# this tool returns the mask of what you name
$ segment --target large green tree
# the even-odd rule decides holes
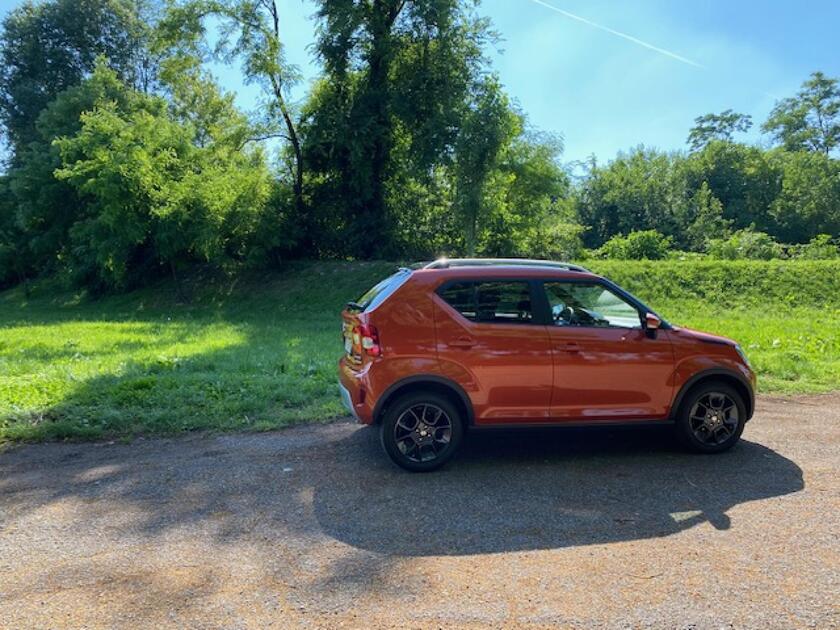
[[[22,263],[28,271],[49,272],[57,270],[60,260],[67,261],[70,254],[69,231],[83,209],[84,201],[70,185],[55,178],[54,173],[62,164],[59,148],[53,143],[56,138],[75,135],[81,127],[80,118],[83,112],[93,109],[97,102],[106,101],[123,104],[129,92],[113,71],[106,67],[104,60],[100,60],[99,66],[88,79],[62,92],[43,109],[35,125],[35,137],[24,147],[19,150],[9,174],[9,185],[14,197],[16,221],[20,228],[27,236],[27,248],[21,252]]]
[[[808,80],[804,82],[800,90],[795,96],[784,99],[777,103],[762,128],[766,132],[770,133],[789,151],[803,150],[814,151],[829,155],[840,145],[840,87],[837,79],[827,77],[821,72],[814,72]]]
[[[805,243],[820,234],[840,235],[840,161],[828,157],[818,152],[799,151],[795,152],[777,151],[772,156],[772,161],[782,174],[781,189],[770,205],[769,211],[775,223],[773,234],[780,240],[791,243]]]
[[[158,27],[156,49],[162,50],[189,66],[191,58],[212,59],[228,62],[240,61],[245,81],[259,85],[265,96],[264,129],[258,138],[283,137],[288,143],[287,162],[295,206],[301,220],[305,223],[304,176],[304,165],[297,118],[290,100],[289,90],[299,79],[298,70],[286,61],[280,30],[281,16],[275,0],[177,0],[172,2]]]
[[[469,107],[465,111],[456,145],[455,180],[456,191],[455,205],[463,224],[466,255],[472,256],[476,254],[479,227],[482,221],[495,205],[501,202],[499,192],[491,194],[489,180],[498,168],[502,151],[521,131],[521,120],[512,112],[509,101],[497,80],[491,76],[478,84]],[[504,187],[504,183],[500,181],[498,187]]]
[[[440,168],[450,165],[469,90],[484,63],[481,46],[490,35],[485,21],[477,19],[470,10],[475,3],[462,0],[361,0],[357,2],[319,2],[317,51],[325,69],[325,79],[317,88],[305,110],[305,158],[312,172],[314,205],[322,212],[321,226],[335,221],[344,225],[344,252],[365,257],[395,254],[399,247],[396,238],[403,217],[395,216],[395,197],[403,198],[394,182],[407,179],[419,187],[435,187]]]
[[[732,141],[736,133],[748,131],[752,126],[751,116],[734,112],[730,108],[718,114],[708,114],[695,118],[694,126],[690,129],[687,142],[693,152],[701,149],[714,140]]]
[[[628,153],[619,155],[616,159],[604,166],[592,164],[578,191],[578,204],[580,221],[588,228],[585,239],[587,245],[597,247],[616,234],[628,234],[633,231],[654,229],[671,237],[678,231],[679,225],[677,218],[686,198],[685,178],[679,167],[678,156],[643,147],[639,147]]]
[[[781,179],[779,171],[769,159],[767,152],[757,147],[723,141],[715,140],[683,161],[681,167],[689,194],[693,194],[706,184],[711,194],[722,204],[722,218],[732,222],[733,228],[746,228],[752,225],[763,231],[772,231],[775,223],[768,209],[778,193]]]
[[[249,132],[244,118],[219,94],[216,120],[207,125],[201,134],[195,125],[179,121],[165,99],[128,90],[121,102],[101,99],[81,117],[81,129],[73,136],[56,140],[63,166],[55,172],[57,178],[70,184],[85,201],[84,209],[69,229],[73,257],[89,281],[118,289],[130,285],[142,272],[168,265],[174,275],[178,261],[218,261],[231,257],[245,258],[245,245],[260,219],[260,214],[270,194],[270,178],[260,151],[241,151],[241,140]],[[103,67],[91,80],[115,81]],[[215,85],[204,83],[203,90],[215,90]]]
[[[28,0],[9,13],[3,21],[0,37],[0,120],[14,155],[40,136],[35,124],[42,111],[59,93],[78,84],[92,72],[97,56],[104,55],[122,80],[136,86],[149,85],[155,69],[145,53],[145,40],[148,34],[147,14],[152,3],[141,0],[49,0],[41,3]]]
[[[0,288],[5,288],[24,279],[28,270],[26,253],[27,239],[17,222],[15,202],[8,177],[0,175]]]

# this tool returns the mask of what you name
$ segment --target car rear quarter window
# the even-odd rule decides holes
[[[439,291],[441,298],[468,320],[483,323],[531,323],[533,319],[533,311],[529,284],[524,281],[467,281],[448,284]]]
[[[357,300],[348,305],[363,311],[370,311],[383,302],[401,286],[406,282],[411,275],[411,270],[405,269],[400,269],[399,271],[381,281],[370,289]]]

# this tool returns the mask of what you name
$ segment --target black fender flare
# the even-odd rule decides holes
[[[419,385],[426,383],[444,387],[449,390],[458,398],[466,412],[465,420],[468,426],[474,424],[474,417],[472,403],[469,397],[460,385],[450,379],[434,374],[417,374],[399,380],[391,384],[378,398],[373,410],[374,423],[378,423],[380,415],[390,400],[404,388],[408,386]]]
[[[747,407],[747,421],[751,418],[754,412],[755,406],[755,393],[751,384],[744,376],[733,370],[725,368],[712,368],[704,370],[693,375],[682,387],[674,399],[671,409],[671,418],[674,419],[679,408],[685,396],[691,388],[704,380],[714,379],[716,377],[723,377],[735,379],[748,394],[744,402]]]

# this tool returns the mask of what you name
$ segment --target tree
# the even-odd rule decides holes
[[[280,14],[275,0],[185,0],[171,5],[160,25],[157,47],[183,59],[181,63],[190,64],[189,58],[197,55],[203,58],[211,57],[228,62],[241,58],[245,80],[259,85],[268,97],[266,126],[269,130],[261,137],[282,136],[291,146],[291,157],[288,161],[296,210],[302,219],[306,213],[303,188],[304,180],[304,166],[300,138],[294,113],[289,102],[289,89],[300,79],[297,69],[286,62],[283,43],[280,37]],[[211,47],[207,24],[212,17],[219,21],[218,37]]]
[[[381,256],[404,251],[396,236],[409,219],[396,213],[398,208],[412,212],[398,180],[418,192],[426,187],[431,193],[427,198],[440,201],[440,170],[451,167],[458,130],[469,92],[484,64],[482,46],[489,37],[486,21],[475,19],[468,10],[473,3],[465,0],[361,0],[357,2],[319,1],[317,50],[325,72],[304,112],[305,158],[313,176],[313,204],[321,214],[321,225],[343,225],[344,253],[362,257]],[[426,209],[418,208],[416,219],[424,222]]]
[[[691,151],[698,151],[704,147],[713,140],[732,141],[735,133],[748,131],[752,126],[751,116],[738,113],[728,109],[718,114],[708,114],[695,118],[694,124],[689,133],[687,142],[690,146]]]
[[[56,140],[63,166],[54,173],[59,180],[68,182],[87,201],[84,212],[70,228],[73,255],[89,278],[110,288],[125,288],[142,274],[138,272],[166,264],[175,276],[177,262],[187,260],[218,262],[226,258],[244,256],[243,243],[253,231],[270,192],[270,182],[261,152],[242,152],[228,134],[243,122],[234,111],[224,124],[214,126],[215,132],[198,144],[195,126],[174,120],[164,99],[129,91],[122,105],[112,101],[98,101],[92,110],[83,114],[81,129],[76,135]]]
[[[719,239],[728,235],[732,221],[723,218],[723,207],[721,203],[714,195],[705,180],[691,197],[687,204],[688,216],[683,219],[684,228],[677,243],[694,251],[704,251],[709,241],[713,239]]]
[[[148,83],[154,67],[144,56],[144,41],[148,28],[140,13],[146,4],[138,0],[53,0],[38,3],[28,0],[7,15],[3,22],[0,38],[0,122],[5,128],[14,155],[31,142],[38,140],[36,122],[41,112],[59,93],[78,84],[93,71],[96,58],[100,55],[107,57],[120,78],[130,84]]]
[[[793,151],[802,150],[818,152],[828,155],[840,145],[840,90],[837,79],[828,78],[821,72],[814,72],[808,80],[804,82],[796,96],[784,99],[777,103],[766,122],[762,126],[763,131],[771,134],[787,150]]]
[[[541,256],[569,258],[581,249],[580,236],[584,228],[576,223],[573,206],[569,203],[569,180],[559,163],[563,147],[561,139],[550,135],[537,133],[528,129],[523,115],[515,110],[511,113],[518,119],[512,131],[516,132],[500,149],[497,165],[490,173],[484,199],[488,212],[482,214],[478,227],[478,249],[483,255],[502,256]]]
[[[767,152],[757,147],[722,141],[713,140],[701,150],[689,155],[680,165],[688,194],[693,196],[705,183],[711,194],[722,204],[722,218],[732,222],[733,229],[746,228],[754,225],[759,230],[773,232],[776,223],[770,212],[770,205],[778,194],[781,180],[779,169],[772,163]]]
[[[521,120],[512,112],[509,102],[498,81],[493,77],[489,77],[478,85],[471,105],[464,116],[456,146],[455,179],[456,192],[455,205],[463,222],[466,254],[470,256],[476,255],[478,224],[488,212],[488,203],[487,186],[491,173],[497,168],[501,151],[521,130]]]
[[[821,233],[840,235],[840,162],[821,153],[801,151],[794,152],[778,151],[772,155],[772,161],[781,173],[781,189],[768,208],[775,224],[774,235],[787,243],[804,243]]]
[[[675,236],[680,230],[679,216],[686,199],[685,175],[678,156],[639,146],[628,154],[619,154],[617,158],[605,166],[591,165],[589,173],[577,191],[579,221],[589,228],[585,236],[585,243],[591,247],[599,246],[612,237],[619,234],[627,234],[635,230],[647,230],[654,229],[668,236]]]
[[[0,176],[0,289],[24,280],[27,271],[26,238],[17,224],[14,199],[10,187],[10,182],[8,176]]]
[[[97,102],[106,101],[124,104],[128,92],[115,73],[107,67],[104,59],[100,58],[90,78],[62,92],[43,109],[35,125],[35,137],[26,146],[19,149],[9,175],[9,185],[13,195],[16,208],[16,222],[27,238],[25,267],[43,272],[55,271],[58,260],[69,257],[69,230],[84,208],[84,202],[73,187],[55,178],[54,173],[62,164],[59,148],[52,143],[58,137],[75,135],[81,127],[80,117],[83,112],[93,109]]]

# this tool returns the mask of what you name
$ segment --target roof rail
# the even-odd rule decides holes
[[[510,258],[458,258],[454,259],[440,258],[440,259],[424,265],[422,269],[443,269],[455,267],[490,266],[542,267],[560,269],[571,271],[589,273],[589,270],[581,266],[570,263],[528,259]]]

